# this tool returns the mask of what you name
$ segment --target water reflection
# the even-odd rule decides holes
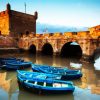
[[[3,96],[2,94],[2,99],[0,97],[0,100],[7,100],[11,100],[11,98],[14,93],[18,88],[18,86],[16,76],[16,72],[10,72],[0,71],[0,87],[1,89],[0,90],[3,91],[4,95]],[[5,98],[5,94],[6,95],[8,99],[4,99],[3,98]],[[8,92],[8,96],[7,94]],[[4,91],[5,91],[5,92],[4,93]]]
[[[96,94],[100,94],[100,77],[98,77],[98,73],[95,72],[97,71],[95,71],[93,66],[91,63],[91,66],[83,67],[82,68],[83,75],[81,79],[82,83],[82,86],[81,84],[80,88],[87,89],[91,90],[91,93]]]
[[[100,95],[95,95],[97,94],[91,95],[91,90],[86,88],[84,89],[83,89],[76,87],[74,94],[74,100],[100,100]]]
[[[0,73],[0,87],[6,91],[9,92],[10,86],[11,79],[10,81],[10,79],[6,80],[7,73],[5,71],[4,73]]]
[[[18,100],[63,100],[61,99],[66,100],[74,100],[74,98],[73,94],[69,93],[60,95],[53,95],[55,94],[51,95],[45,95],[47,94],[43,95],[35,94],[25,91],[20,91],[22,90],[19,91]]]
[[[43,55],[38,55],[36,56],[36,62],[37,64],[46,64],[46,65],[50,65],[50,66],[57,66],[57,67],[67,67],[71,69],[73,69],[72,66],[70,65],[71,62],[75,62],[73,64],[75,64],[76,69],[79,69],[79,67],[81,68],[82,67],[82,64],[79,63],[82,63],[79,61],[79,59],[61,58],[61,57],[55,57],[55,56],[43,56]],[[77,65],[76,65],[77,62]],[[78,67],[77,67],[78,66]]]
[[[11,57],[16,57],[21,58],[28,61],[32,61],[34,63],[41,64],[45,64],[53,66],[58,66],[67,67],[71,69],[73,68],[70,65],[71,62],[76,63],[82,64],[81,68],[79,69],[82,71],[83,75],[81,79],[75,80],[73,81],[75,86],[75,90],[73,94],[56,95],[45,96],[47,95],[36,95],[36,94],[25,91],[19,90],[19,85],[18,87],[16,76],[16,72],[14,71],[5,71],[1,70],[0,73],[0,100],[36,100],[52,100],[56,99],[61,100],[61,99],[66,100],[82,100],[84,97],[87,100],[95,100],[93,99],[99,100],[100,98],[100,72],[96,70],[95,69],[93,65],[85,62],[81,62],[80,60],[71,59],[56,57],[45,56],[35,55],[16,54],[8,54],[10,55],[5,55]],[[31,71],[31,68],[27,69]]]
[[[34,63],[39,64],[52,65],[53,65],[53,56],[47,56],[41,55],[37,55],[36,58],[36,62]]]
[[[100,57],[96,59],[94,64],[95,70],[100,70]]]
[[[81,65],[83,64],[77,63],[70,62],[70,65],[72,68],[79,69],[83,66]]]

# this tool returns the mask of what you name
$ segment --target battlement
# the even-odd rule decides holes
[[[73,33],[71,32],[66,32],[65,31],[64,36],[69,37],[71,37]]]
[[[34,17],[34,19],[37,19],[38,17],[38,13],[36,12],[34,12],[34,15],[29,14],[17,11],[11,10],[11,7],[9,3],[6,5],[6,9],[7,10],[3,11],[0,12],[0,16],[4,16],[8,14],[13,16],[14,15],[18,16],[16,17],[20,17],[29,18],[30,19]],[[12,13],[9,13],[10,12]]]
[[[90,31],[79,31],[79,32],[64,32],[65,33],[55,32],[55,33],[43,33],[43,34],[37,34],[33,36],[33,37],[37,37],[37,38],[94,38],[93,36],[95,36],[95,38],[98,38],[100,36],[100,31],[99,32],[93,34],[93,36],[92,36],[92,34],[90,34]],[[29,33],[28,35],[26,35],[27,37],[30,36],[30,34],[32,34],[32,33]],[[95,35],[96,34],[96,35]],[[32,37],[32,36],[31,36]]]
[[[81,32],[77,32],[77,35],[80,37],[88,37],[90,33],[89,31],[79,31]]]
[[[42,38],[51,38],[49,37],[56,38],[73,38],[77,37],[86,38],[91,37],[91,35],[89,31],[82,31],[78,32],[68,32],[62,33],[58,32],[52,33],[46,33],[33,35],[33,37]],[[31,35],[32,38],[32,33],[27,34],[29,35],[26,35],[26,37],[30,36]],[[25,34],[24,33],[24,35],[25,35]]]

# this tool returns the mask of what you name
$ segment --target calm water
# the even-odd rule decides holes
[[[16,57],[21,58],[27,61],[32,61],[33,63],[42,64],[46,64],[54,66],[60,66],[65,67],[65,66],[71,69],[77,69],[81,70],[83,73],[83,77],[81,79],[73,81],[75,86],[75,91],[73,93],[69,93],[58,95],[42,95],[31,93],[27,91],[23,90],[20,90],[17,83],[16,75],[16,71],[8,71],[0,70],[0,100],[100,100],[100,71],[95,69],[94,65],[86,62],[84,62],[80,60],[75,59],[71,59],[56,57],[44,56],[36,55],[19,54],[9,54],[5,55],[1,55],[3,56]],[[70,65],[70,63],[75,63],[75,67],[73,68]],[[78,63],[82,64],[82,67],[78,66]],[[31,68],[27,69],[27,70],[31,71]]]

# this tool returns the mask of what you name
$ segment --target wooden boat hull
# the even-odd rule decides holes
[[[24,62],[24,60],[18,59],[13,59],[9,60],[1,60],[1,64],[3,65],[9,63],[15,63],[20,62]]]
[[[34,91],[48,92],[51,93],[53,92],[58,93],[62,93],[66,92],[67,93],[69,91],[73,92],[75,88],[73,85],[73,83],[69,81],[65,81],[50,79],[45,78],[41,78],[37,77],[39,78],[36,77],[32,78],[32,79],[25,76],[23,77],[19,75],[21,73],[18,73],[17,76],[18,81],[19,85],[20,85],[29,90]],[[45,86],[44,84],[45,82]]]
[[[60,68],[54,67],[54,68],[51,66],[47,66],[47,67],[43,65],[44,66],[40,65],[36,65],[36,66],[35,68],[35,64],[32,65],[32,70],[36,72],[48,73],[51,74],[62,75],[62,80],[71,80],[78,79],[82,77],[82,74],[80,70],[70,70],[66,68]]]
[[[47,94],[52,93],[57,93],[58,95],[58,93],[62,94],[66,93],[66,94],[70,92],[70,93],[73,92],[74,92],[75,88],[74,87],[70,88],[62,88],[64,89],[57,88],[59,89],[53,88],[49,88],[41,87],[40,89],[40,86],[29,85],[28,83],[24,82],[23,83],[23,87],[24,87],[30,91],[32,91],[42,93],[47,93],[45,94],[49,93]]]
[[[23,63],[18,63],[14,62],[16,63],[6,63],[8,64],[4,65],[5,66],[1,68],[3,69],[10,70],[15,70],[22,69],[26,68],[31,67],[32,63],[33,62],[26,62],[28,63],[22,62]]]
[[[15,60],[17,58],[12,57],[9,57],[5,58],[0,58],[0,60]]]

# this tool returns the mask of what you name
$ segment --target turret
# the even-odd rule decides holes
[[[11,7],[9,3],[6,5],[7,12],[10,13]]]
[[[38,14],[37,10],[34,14],[36,20],[38,18]]]
[[[11,7],[9,3],[6,5],[7,10],[11,10]]]

